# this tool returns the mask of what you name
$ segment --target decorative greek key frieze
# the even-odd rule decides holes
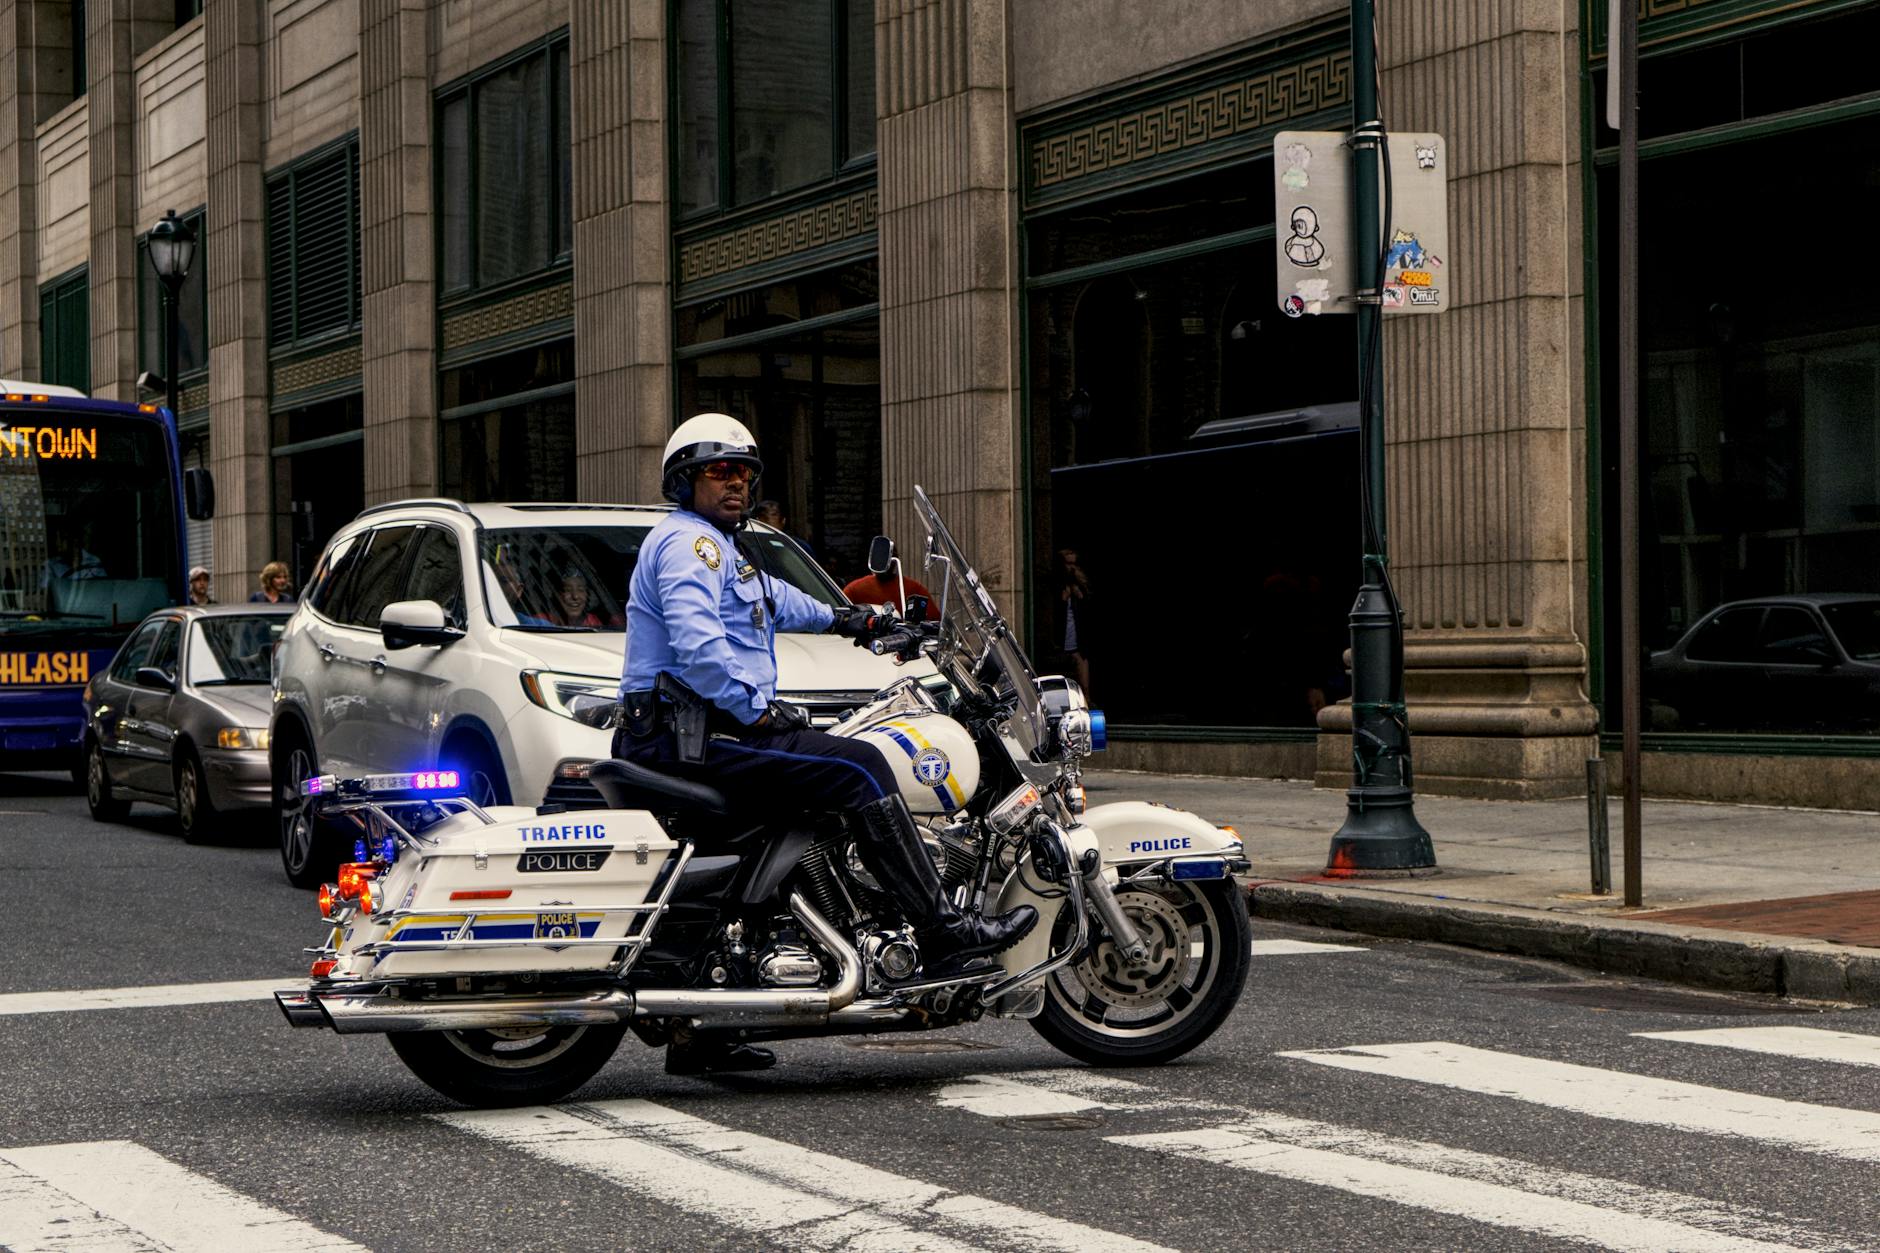
[[[284,396],[360,376],[362,371],[362,357],[360,345],[354,344],[335,351],[275,366],[272,371],[272,393],[277,396]]]
[[[569,282],[528,292],[496,303],[451,314],[443,320],[441,336],[442,347],[445,351],[574,316],[573,286]]]
[[[781,216],[687,243],[680,248],[679,279],[683,285],[864,235],[876,230],[879,194],[872,188],[831,201],[809,206]]]
[[[1041,137],[1030,145],[1031,183],[1035,190],[1240,135],[1346,103],[1350,100],[1350,51],[1340,49],[1306,61],[1255,73],[1181,98],[1164,101],[1126,114],[1097,121],[1069,132]]]

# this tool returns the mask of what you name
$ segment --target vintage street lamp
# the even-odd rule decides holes
[[[177,413],[178,397],[180,306],[180,290],[186,280],[195,255],[197,238],[172,208],[149,232],[147,243],[152,265],[164,288],[165,385],[167,405],[173,415]]]

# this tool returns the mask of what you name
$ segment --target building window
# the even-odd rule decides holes
[[[175,0],[175,25],[179,28],[203,13],[203,0]]]
[[[566,339],[470,363],[440,374],[440,488],[444,495],[464,500],[567,501],[576,500],[574,341]]]
[[[875,153],[874,32],[872,0],[823,0],[788,6],[765,0],[677,0],[674,10],[678,189],[681,217],[748,205],[819,182]]]
[[[1880,734],[1880,712],[1871,695],[1880,666],[1880,314],[1859,283],[1822,283],[1791,299],[1770,299],[1744,287],[1716,259],[1739,245],[1744,221],[1778,220],[1787,201],[1771,186],[1746,194],[1741,171],[1775,164],[1807,171],[1805,197],[1823,222],[1868,220],[1880,182],[1880,157],[1864,139],[1874,124],[1869,117],[1653,157],[1640,167],[1639,562],[1645,729],[1657,733]],[[1610,167],[1599,172],[1604,569],[1619,569],[1616,292],[1616,175]],[[1617,578],[1604,596],[1607,708],[1617,708],[1622,667]],[[1714,212],[1726,200],[1737,212]]]
[[[274,508],[274,554],[289,562],[296,587],[302,587],[329,538],[364,507],[363,400],[358,392],[274,412],[271,419]],[[236,599],[230,590],[224,598]]]
[[[91,388],[89,328],[89,267],[81,267],[40,288],[41,381],[50,385],[71,387],[87,394]]]
[[[571,172],[568,41],[565,33],[445,89],[437,96],[439,237],[441,293],[450,295],[494,286],[568,264],[572,253]]]
[[[72,94],[75,99],[84,96],[88,91],[87,26],[86,0],[71,0],[69,8],[70,24],[69,33],[72,52],[71,73],[73,88]]]
[[[359,148],[354,135],[271,174],[266,181],[271,352],[359,330],[361,297],[359,242]]]
[[[1027,223],[1027,300],[1032,636],[1039,663],[1083,680],[1116,723],[1281,728],[1311,735],[1317,709],[1345,694],[1345,617],[1358,583],[1356,535],[1345,525],[1357,493],[1356,345],[1350,317],[1286,318],[1276,310],[1273,244],[1214,240],[1272,220],[1271,178],[1262,160],[1035,217]],[[1220,653],[1188,650],[1165,612],[1184,541],[1115,506],[1125,500],[1178,509],[1190,536],[1210,536],[1234,552],[1225,573],[1208,576],[1207,600],[1229,633]],[[1133,259],[1183,246],[1198,250],[1180,260]],[[1246,665],[1221,666],[1222,655],[1253,659]]]
[[[871,259],[677,309],[675,319],[679,345],[678,398],[681,413],[720,411],[739,417],[755,432],[766,461],[758,496],[777,501],[786,520],[783,528],[803,540],[842,583],[864,573],[868,541],[881,530],[882,471],[878,263]],[[799,323],[813,320],[813,329],[799,329]]]
[[[206,289],[207,245],[205,210],[200,209],[179,218],[198,240],[194,260],[178,294],[179,302],[178,386],[206,372],[209,362]],[[139,349],[140,369],[163,375],[167,366],[163,337],[167,323],[163,305],[165,288],[150,264],[147,234],[138,238]]]

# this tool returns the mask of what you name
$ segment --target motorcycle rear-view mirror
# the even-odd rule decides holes
[[[892,540],[884,535],[877,535],[870,543],[867,559],[867,568],[876,575],[886,574],[891,567],[894,556],[894,546]]]

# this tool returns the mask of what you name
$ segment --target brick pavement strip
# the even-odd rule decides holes
[[[1880,891],[1861,891],[1721,904],[1639,913],[1628,916],[1658,921],[1831,941],[1845,945],[1880,946]]]
[[[1253,916],[1381,936],[1450,943],[1565,962],[1611,974],[1646,977],[1702,987],[1870,1005],[1880,1004],[1880,948],[1661,921],[1635,916],[1597,918],[1538,909],[1436,898],[1384,889],[1268,880],[1251,885],[1250,906]]]

